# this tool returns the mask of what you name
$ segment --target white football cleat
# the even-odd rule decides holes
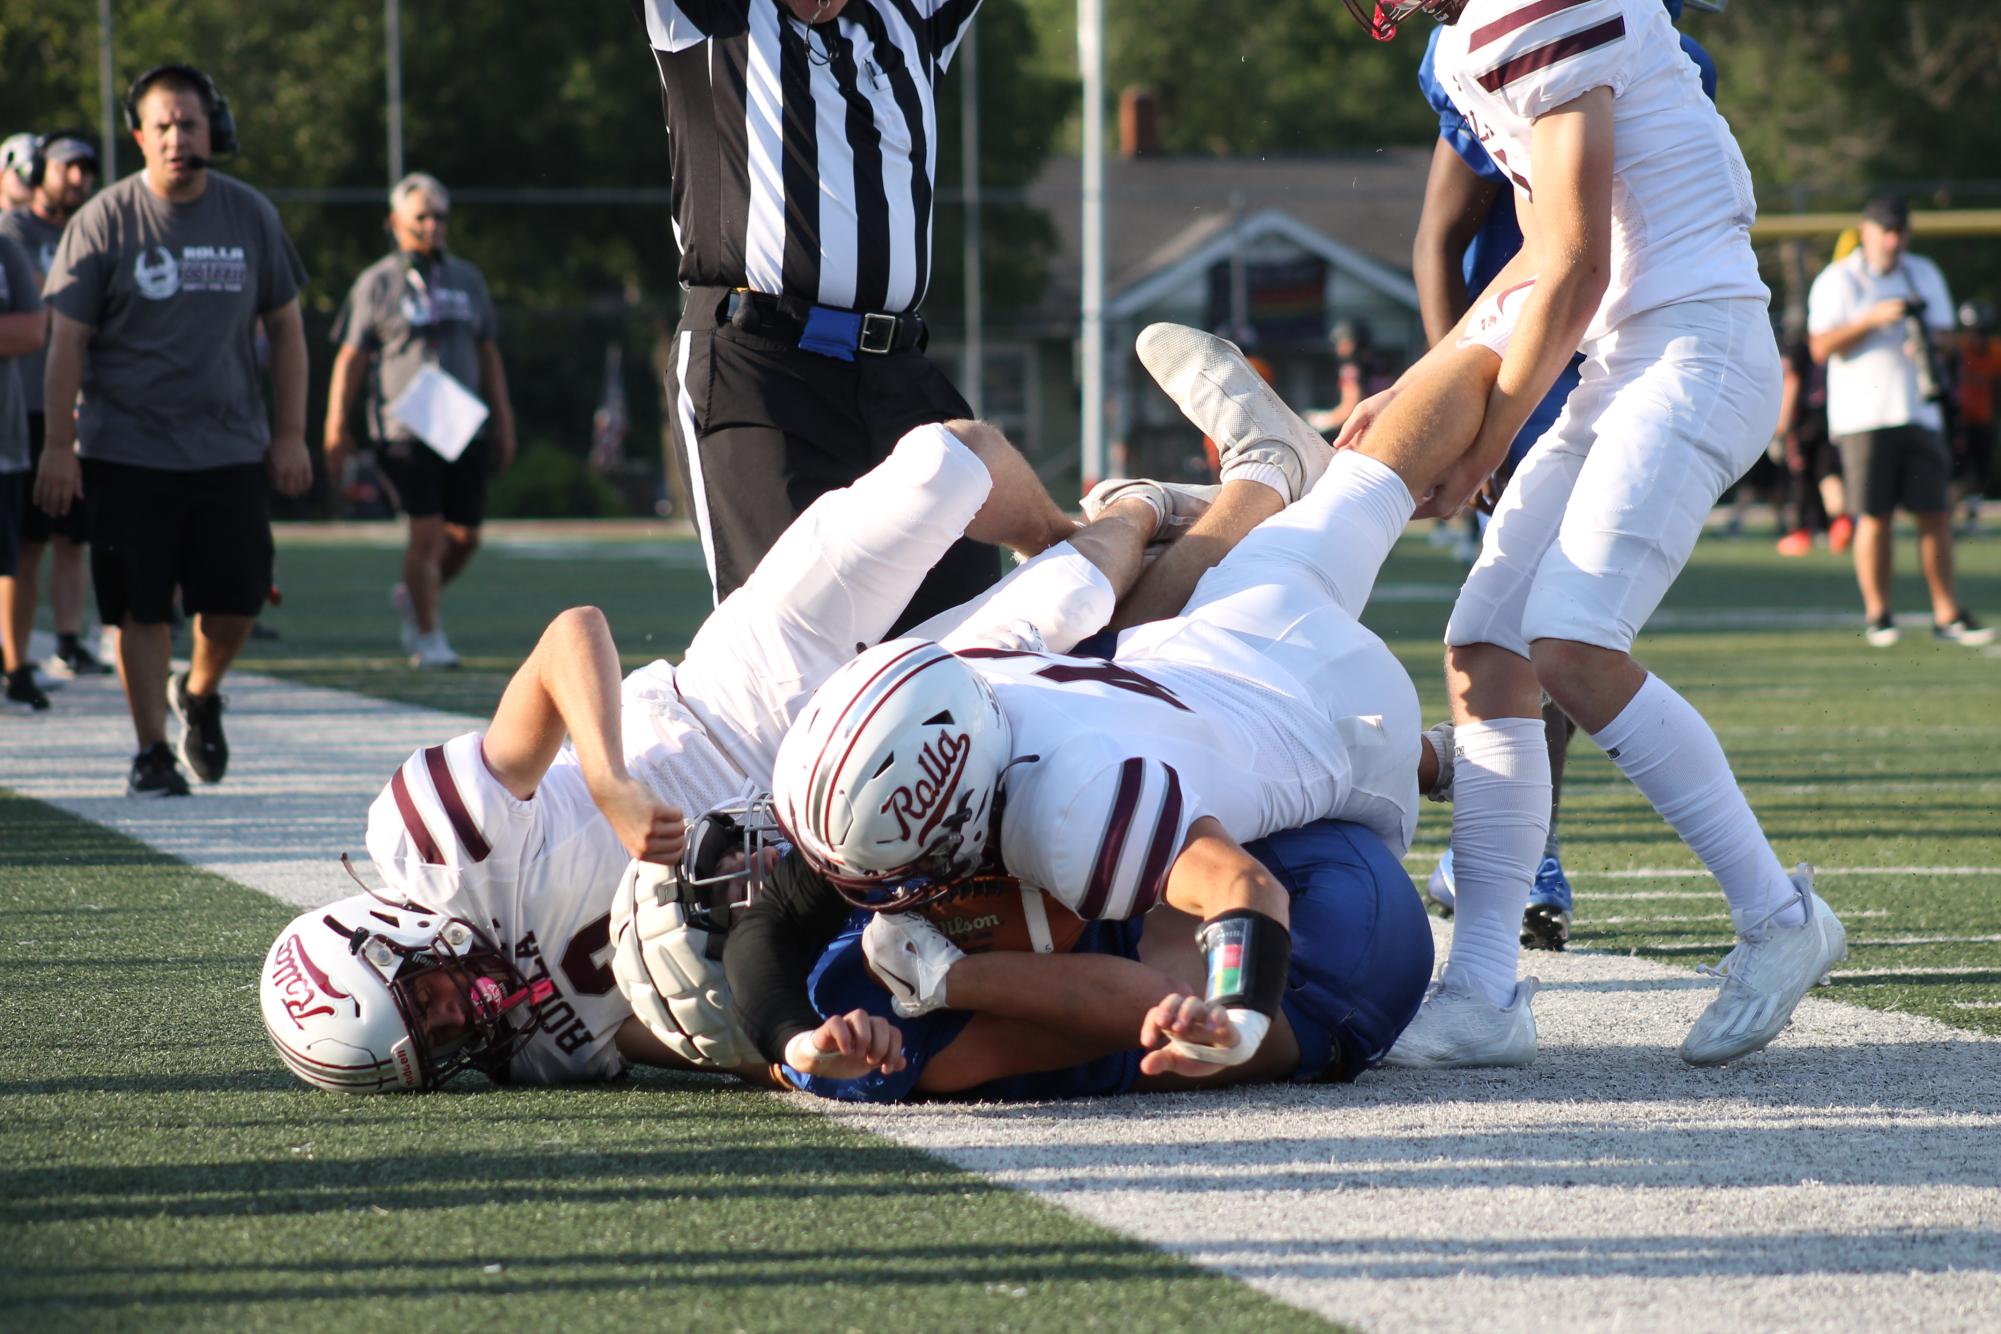
[[[1456,895],[1452,853],[1449,846],[1441,855],[1427,882],[1423,895],[1427,903],[1438,910],[1441,917],[1450,920],[1456,911]]]
[[[1324,438],[1286,405],[1230,341],[1184,326],[1162,323],[1149,326],[1139,334],[1135,347],[1142,364],[1188,419],[1218,444],[1222,480],[1249,479],[1269,485],[1291,503],[1305,494],[1326,470],[1334,451]]]
[[[1428,990],[1420,1010],[1384,1059],[1387,1065],[1431,1069],[1521,1066],[1531,1063],[1537,1052],[1537,1032],[1530,1002],[1540,983],[1533,977],[1521,980],[1506,1008],[1495,1004],[1457,976],[1449,962]]]
[[[873,971],[892,993],[895,1012],[902,1017],[915,1018],[946,1006],[947,974],[964,953],[928,920],[914,912],[876,913],[863,932],[863,951]]]
[[[1831,968],[1847,956],[1845,928],[1829,906],[1813,890],[1813,867],[1801,862],[1790,875],[1797,897],[1739,932],[1738,942],[1717,967],[1702,966],[1697,971],[1723,979],[1718,995],[1693,1026],[1681,1047],[1681,1058],[1693,1065],[1718,1065],[1764,1048],[1789,1022],[1795,1008],[1810,987],[1825,978]],[[1782,925],[1774,919],[1797,903],[1804,906],[1807,920],[1801,925]]]

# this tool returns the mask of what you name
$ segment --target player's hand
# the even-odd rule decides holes
[[[1885,328],[1897,324],[1906,317],[1908,310],[1908,303],[1902,298],[1892,298],[1877,302],[1869,310],[1869,321],[1874,328]]]
[[[73,448],[52,447],[44,449],[33,488],[33,500],[50,517],[61,518],[83,495],[81,464]]]
[[[1400,391],[1394,385],[1362,400],[1353,410],[1343,424],[1332,446],[1337,450],[1354,447],[1388,404]]]
[[[892,1023],[861,1008],[827,1019],[817,1030],[797,1035],[786,1045],[785,1062],[803,1074],[839,1080],[860,1078],[875,1070],[891,1075],[905,1068],[907,1063],[901,1051],[901,1033]]]
[[[1164,998],[1147,1013],[1142,1025],[1141,1045],[1149,1050],[1139,1065],[1143,1074],[1176,1074],[1192,1077],[1209,1077],[1228,1067],[1216,1063],[1199,1061],[1181,1054],[1167,1045],[1170,1038],[1201,1046],[1227,1048],[1237,1045],[1238,1031],[1223,1008],[1188,994],[1173,994]]]
[[[680,810],[659,800],[642,782],[627,776],[605,784],[602,791],[593,791],[594,798],[627,852],[635,859],[666,865],[677,863],[685,847],[685,820]]]
[[[295,497],[304,493],[311,485],[312,470],[309,456],[302,437],[275,439],[267,451],[267,469],[273,486],[284,496]]]

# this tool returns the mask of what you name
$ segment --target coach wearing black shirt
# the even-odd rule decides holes
[[[929,281],[936,129],[935,88],[980,0],[634,0],[659,68],[670,144],[674,222],[686,299],[668,382],[676,436],[688,461],[697,521],[718,601],[741,583],[791,520],[820,494],[849,483],[887,456],[898,437],[918,426],[972,415],[964,399],[923,352],[927,333],[916,311]],[[903,628],[976,595],[996,578],[999,562],[993,548],[962,542],[931,572],[898,625]]]

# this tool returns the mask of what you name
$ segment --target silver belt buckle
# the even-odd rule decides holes
[[[858,350],[870,354],[881,355],[893,352],[897,329],[897,317],[888,313],[873,312],[862,315]]]

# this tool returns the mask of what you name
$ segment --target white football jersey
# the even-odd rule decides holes
[[[1437,77],[1496,163],[1532,201],[1536,177],[1530,149],[1535,120],[1600,86],[1613,92],[1614,151],[1610,282],[1585,338],[1601,338],[1631,314],[1686,301],[1748,297],[1769,300],[1748,237],[1756,209],[1748,168],[1727,123],[1708,98],[1660,0],[1470,0],[1456,22],[1443,28],[1434,59]]]
[[[518,800],[491,774],[482,755],[482,733],[471,732],[414,753],[395,774],[368,812],[367,846],[377,869],[396,893],[474,921],[490,932],[527,981],[547,978],[557,990],[537,1008],[538,1029],[512,1060],[512,1074],[522,1082],[561,1083],[609,1078],[625,1067],[613,1041],[619,1026],[632,1013],[612,974],[609,929],[612,898],[630,857],[592,800],[573,750],[566,744],[530,800]],[[672,667],[659,661],[628,676],[624,688],[624,746],[627,768],[663,800],[693,814],[746,794],[752,787],[672,695]]]
[[[1196,818],[1211,816],[1241,843],[1323,818],[1351,819],[1381,834],[1399,854],[1408,847],[1414,822],[1415,757],[1396,747],[1377,717],[1333,717],[1269,659],[1234,636],[1198,620],[1183,619],[1132,632],[1162,636],[1152,646],[1127,639],[1114,661],[1045,654],[974,650],[960,652],[990,682],[1009,720],[1017,763],[1004,777],[1000,851],[1007,872],[1043,888],[1083,918],[1141,916],[1160,899],[1166,876]],[[1355,624],[1358,657],[1382,644]]]

